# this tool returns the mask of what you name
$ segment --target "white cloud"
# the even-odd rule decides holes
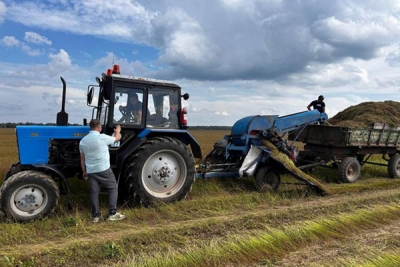
[[[171,24],[170,31],[164,33],[165,48],[163,56],[161,55],[160,60],[169,64],[173,65],[177,63],[184,67],[185,66],[194,66],[192,65],[207,67],[210,61],[213,62],[217,57],[215,53],[217,51],[213,44],[207,40],[207,37],[198,21],[192,18],[181,9],[172,9],[167,11],[165,15],[157,21],[157,27],[167,24]]]
[[[49,70],[50,75],[58,75],[62,73],[71,68],[72,65],[71,60],[68,54],[65,50],[61,49],[60,49],[59,53],[55,54],[51,54],[49,55],[50,61],[48,64]]]
[[[1,42],[3,45],[8,47],[19,46],[20,42],[13,36],[6,36],[1,39]]]
[[[28,55],[33,56],[38,56],[43,54],[44,52],[37,49],[34,49],[22,42],[21,42],[13,36],[6,36],[1,39],[1,44],[7,47],[17,47],[22,51]]]
[[[104,74],[107,70],[108,69],[112,69],[113,65],[113,63],[119,65],[120,67],[121,74],[126,75],[139,77],[143,77],[143,74],[146,73],[147,69],[141,62],[137,61],[130,61],[124,58],[117,57],[114,53],[110,52],[106,54],[106,56],[97,60],[96,59],[95,66],[102,67]]]
[[[0,24],[3,23],[5,15],[6,15],[7,9],[6,4],[5,6],[4,2],[0,1]]]
[[[395,67],[400,67],[400,46],[396,48],[398,49],[397,50],[389,52],[385,60],[390,66]]]
[[[88,34],[92,35],[116,37],[126,40],[132,39],[132,27],[139,28],[145,21],[149,21],[154,15],[146,11],[139,3],[128,0],[119,0],[111,2],[107,2],[95,0],[89,0],[85,1],[65,1],[61,3],[46,5],[41,2],[31,1],[26,1],[23,3],[11,3],[8,8],[9,19],[28,26],[46,29],[58,30],[80,34]],[[107,20],[99,20],[98,17],[107,17]]]
[[[153,62],[156,77],[163,79],[176,79],[180,78],[217,80],[238,79],[275,79],[288,74],[301,72],[312,62],[339,64],[343,58],[349,57],[366,60],[376,57],[380,49],[398,40],[400,35],[399,4],[395,1],[388,0],[378,4],[373,2],[339,0],[329,4],[307,0],[293,2],[283,1],[238,0],[222,1],[207,0],[197,1],[192,5],[177,0],[159,1],[155,4],[147,1],[136,1],[122,0],[100,3],[96,0],[86,1],[64,1],[54,5],[47,5],[33,1],[26,1],[22,3],[13,3],[8,7],[9,19],[27,26],[86,35],[99,36],[117,41],[148,45],[160,50],[158,61]],[[107,17],[107,20],[98,20],[98,17]]]
[[[30,65],[16,64],[0,70],[0,92],[20,90],[21,95],[28,86],[38,95],[34,100],[46,101],[46,106],[58,106],[61,98],[59,80],[55,76],[61,74],[68,77],[67,82],[75,84],[74,98],[68,100],[68,105],[78,106],[85,98],[85,83],[93,82],[92,77],[99,76],[114,64],[120,64],[121,74],[164,79],[176,81],[191,98],[184,103],[189,107],[189,123],[193,125],[231,125],[243,116],[259,114],[271,114],[286,115],[304,110],[308,104],[320,94],[325,95],[328,115],[332,116],[346,107],[365,101],[377,101],[386,99],[399,100],[400,79],[398,73],[400,58],[399,46],[400,28],[400,4],[397,0],[373,1],[339,0],[331,1],[300,0],[296,1],[254,0],[216,0],[186,1],[176,0],[144,1],[117,0],[110,3],[98,0],[76,1],[40,1],[28,0],[23,2],[13,1],[8,2],[7,13],[0,8],[0,17],[26,27],[25,44],[12,36],[0,37],[2,46],[15,47],[31,55],[49,54],[49,63],[42,62],[43,58],[29,58],[40,63]],[[65,38],[70,47],[57,47],[41,46],[41,50],[33,49],[26,45],[31,43],[53,45],[51,40],[54,33]],[[75,36],[92,45],[73,46]],[[125,49],[131,42],[135,45],[121,52],[117,51],[121,42]],[[104,49],[105,56],[98,56],[98,49]],[[108,20],[98,20],[100,16]],[[103,39],[96,43],[98,37]],[[85,67],[79,65],[84,61]]]
[[[51,45],[52,43],[52,41],[51,41],[45,37],[38,34],[34,32],[25,32],[25,35],[24,40],[28,42],[30,42],[36,44],[42,44]]]
[[[24,44],[21,45],[21,50],[25,53],[31,56],[38,56],[43,54],[44,53],[37,49],[32,49],[31,47]]]

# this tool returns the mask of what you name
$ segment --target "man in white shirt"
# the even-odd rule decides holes
[[[114,174],[110,167],[110,163],[109,146],[120,140],[121,136],[120,132],[122,128],[118,124],[114,130],[115,136],[110,136],[105,134],[101,134],[102,128],[100,121],[96,119],[92,119],[90,123],[90,132],[81,140],[79,145],[81,162],[81,166],[83,173],[83,177],[89,180],[91,209],[93,220],[96,223],[100,221],[100,214],[99,200],[100,186],[103,185],[107,188],[109,195],[109,220],[113,221],[125,219],[126,216],[117,212],[117,208],[118,188]]]

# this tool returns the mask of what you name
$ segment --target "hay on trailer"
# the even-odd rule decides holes
[[[328,119],[328,123],[335,126],[362,128],[367,128],[371,127],[375,123],[385,123],[391,127],[395,127],[400,126],[400,102],[393,101],[387,100],[389,101],[377,102],[364,102],[354,106],[350,106],[350,107],[338,113],[334,116],[332,118]]]
[[[295,166],[294,162],[284,153],[278,150],[277,147],[267,140],[262,140],[261,145],[267,147],[270,152],[270,157],[274,160],[282,164],[285,169],[293,176],[297,179],[302,181],[313,187],[318,193],[322,195],[326,195],[331,193],[328,188],[327,188],[321,183],[318,180],[303,172]]]

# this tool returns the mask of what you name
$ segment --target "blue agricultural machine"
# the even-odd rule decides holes
[[[227,177],[243,177],[247,176],[254,177],[257,189],[263,191],[265,190],[276,191],[280,184],[280,176],[285,173],[289,173],[305,184],[315,188],[317,192],[323,193],[313,182],[293,171],[280,159],[273,157],[271,147],[266,146],[264,141],[268,141],[282,153],[287,155],[286,159],[295,162],[298,154],[297,148],[293,145],[297,138],[296,136],[292,139],[292,143],[288,144],[288,136],[293,134],[300,135],[304,129],[313,124],[323,124],[328,118],[327,113],[321,113],[317,110],[311,110],[283,116],[274,115],[260,116],[251,116],[245,117],[237,121],[232,127],[231,134],[216,142],[213,149],[206,157],[203,163],[198,166],[196,178]]]

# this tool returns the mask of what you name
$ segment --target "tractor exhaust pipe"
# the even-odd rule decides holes
[[[66,91],[66,83],[64,79],[60,75],[60,78],[63,84],[62,104],[62,108],[60,112],[57,113],[56,124],[58,126],[67,126],[68,124],[68,115],[65,111],[65,107]]]

